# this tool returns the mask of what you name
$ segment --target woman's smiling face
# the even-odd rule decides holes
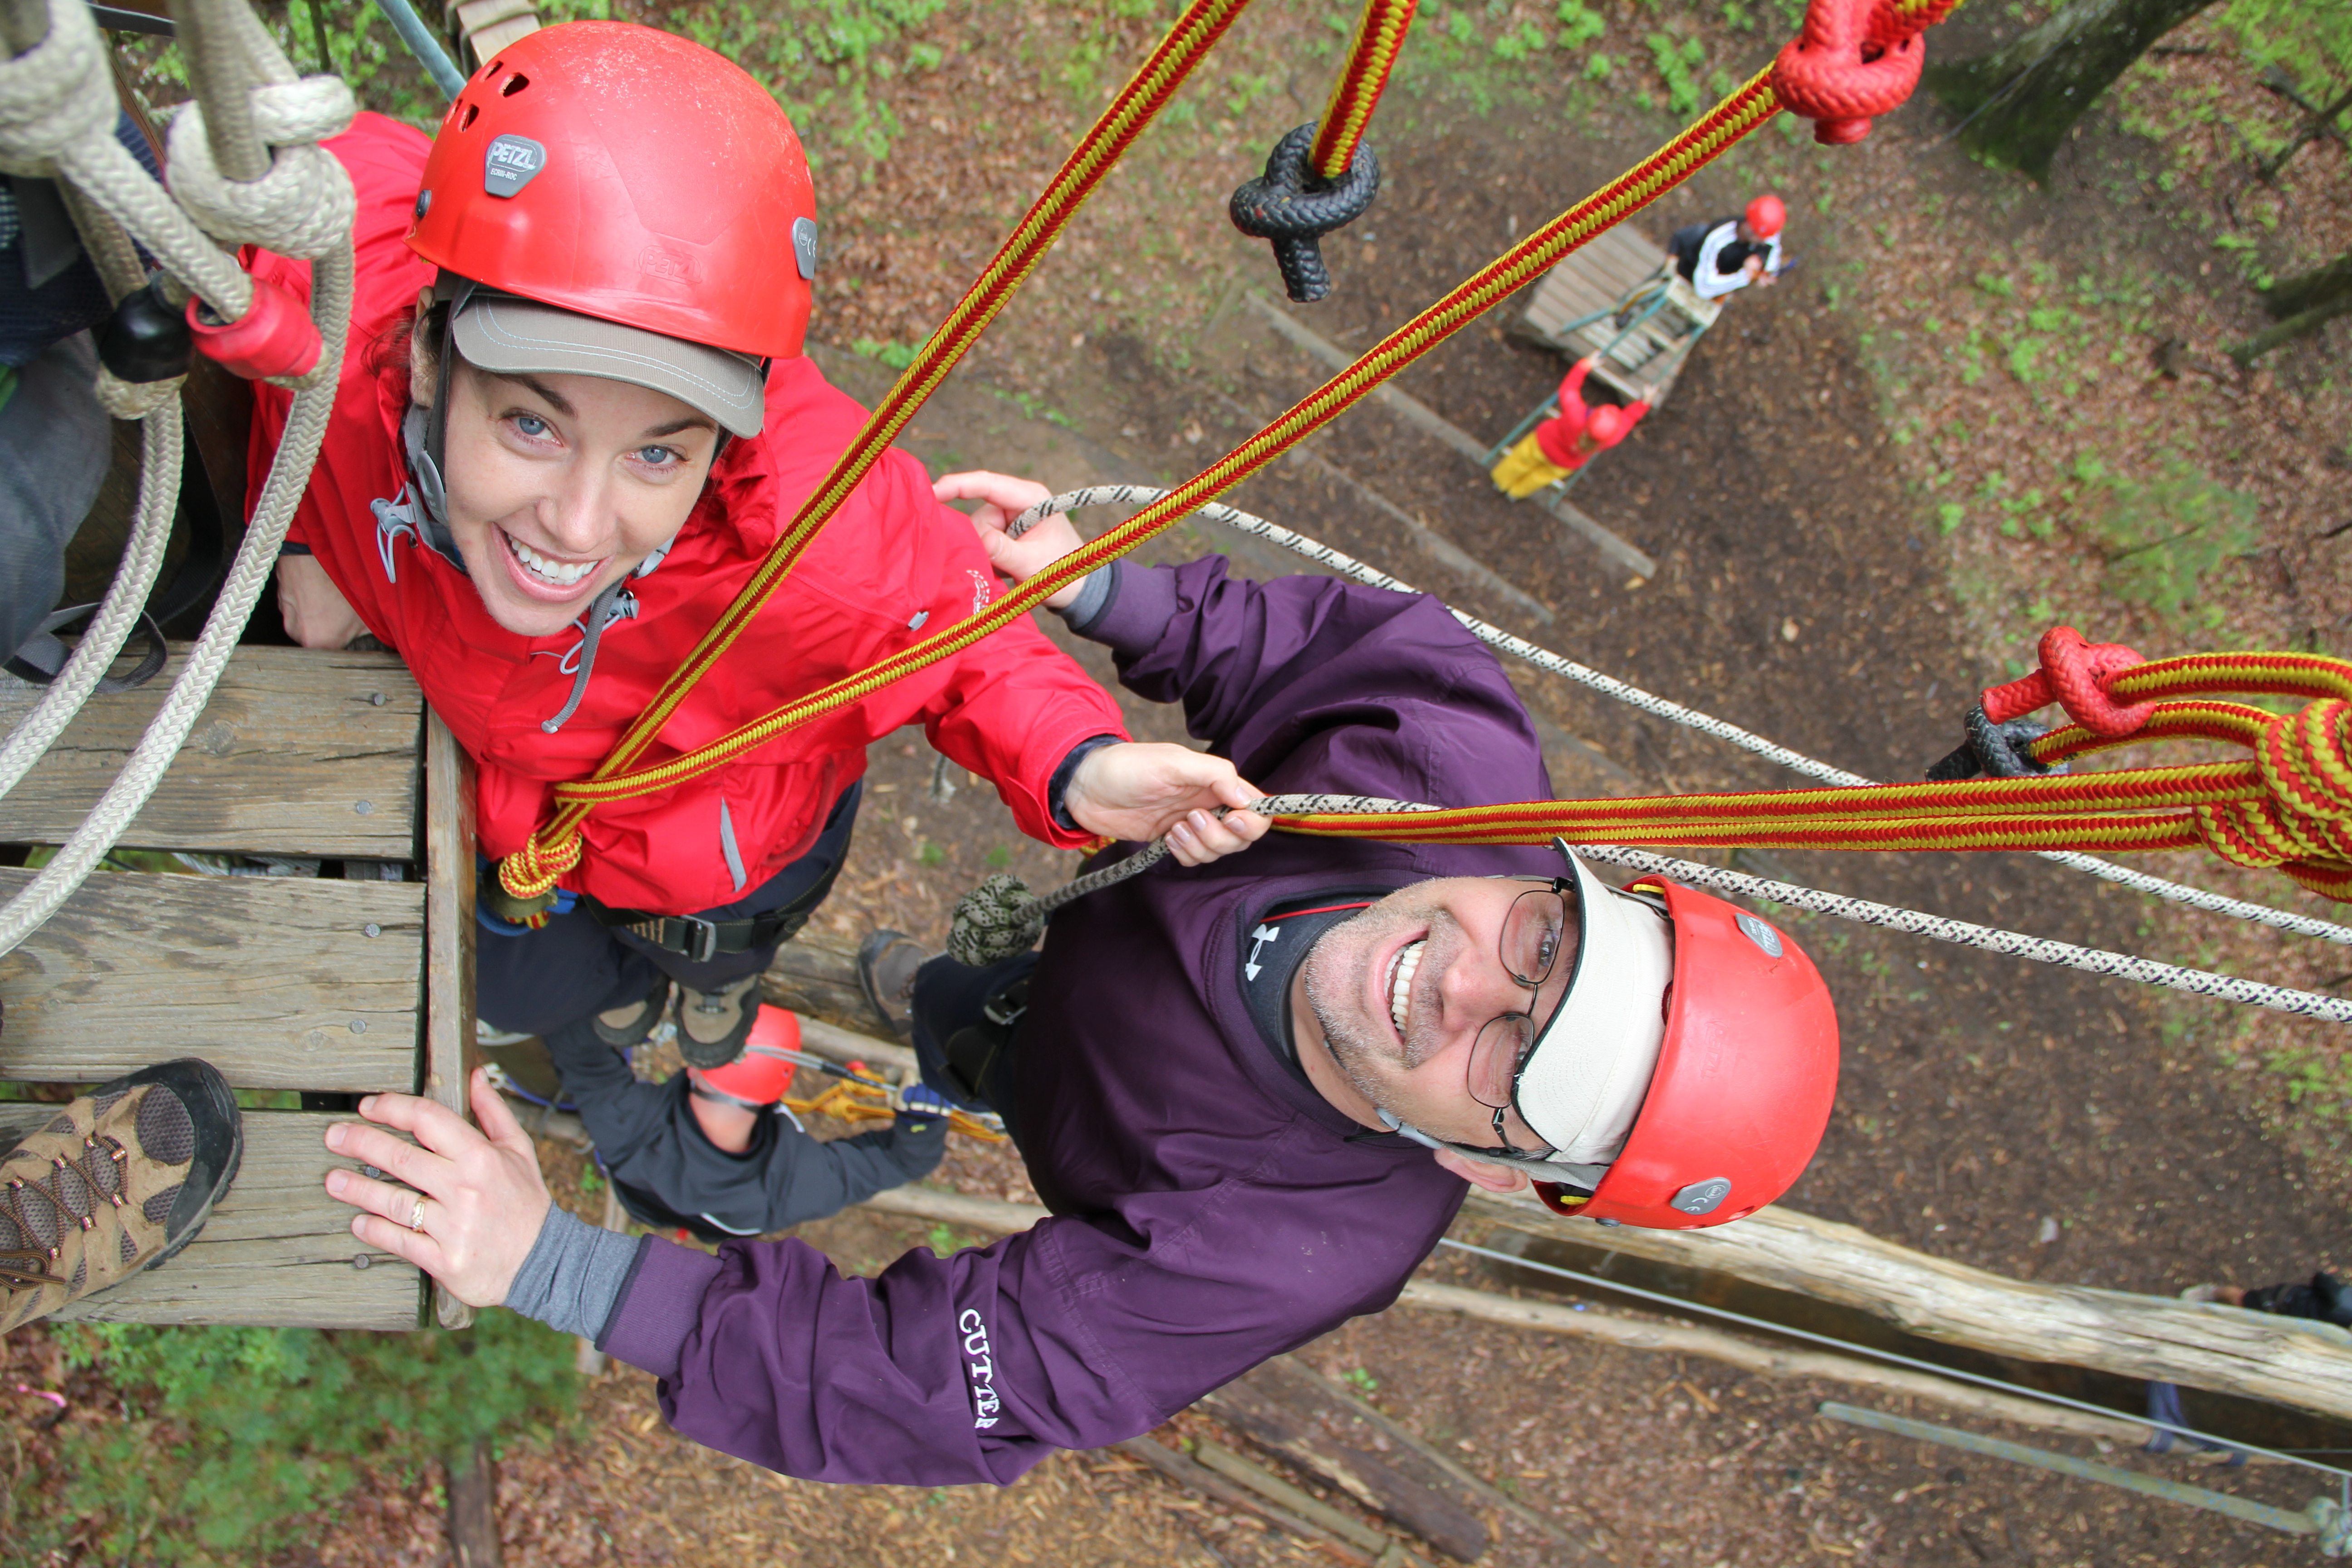
[[[554,636],[583,614],[596,595],[631,572],[677,534],[699,498],[719,435],[712,419],[671,395],[631,384],[571,374],[506,375],[481,371],[460,360],[453,368],[442,464],[448,519],[457,548],[487,610],[501,627],[525,637]],[[412,384],[421,392],[433,386],[430,361],[418,353]]]

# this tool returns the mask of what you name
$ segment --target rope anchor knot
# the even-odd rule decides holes
[[[1908,100],[1919,79],[1925,58],[1919,35],[1950,11],[1958,0],[1811,0],[1801,36],[1783,48],[1773,66],[1772,84],[1784,108],[1815,121],[1816,142],[1832,145],[1859,142],[1867,136],[1873,119],[1891,112]]]
[[[1231,196],[1231,221],[1244,234],[1270,240],[1290,300],[1300,304],[1319,301],[1331,291],[1330,277],[1319,251],[1319,239],[1362,215],[1373,203],[1380,185],[1380,163],[1370,144],[1360,144],[1345,173],[1327,183],[1316,173],[1309,157],[1318,125],[1311,121],[1285,134],[1269,155],[1263,176],[1243,184]]]

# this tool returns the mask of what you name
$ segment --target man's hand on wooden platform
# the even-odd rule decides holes
[[[363,1211],[352,1221],[352,1233],[365,1243],[415,1263],[469,1306],[500,1305],[538,1237],[552,1202],[540,1173],[534,1146],[484,1072],[477,1069],[468,1088],[480,1131],[436,1101],[408,1095],[377,1094],[361,1100],[359,1110],[369,1121],[413,1134],[415,1145],[363,1123],[336,1123],[324,1135],[329,1149],[396,1178],[392,1183],[338,1169],[325,1178],[330,1195]]]

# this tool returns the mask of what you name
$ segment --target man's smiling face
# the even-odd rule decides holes
[[[1500,1016],[1532,1011],[1540,1021],[1555,1008],[1575,973],[1576,928],[1573,910],[1550,973],[1538,992],[1521,984],[1505,965],[1500,952],[1504,926],[1515,900],[1540,883],[1511,879],[1456,878],[1429,880],[1401,889],[1321,937],[1301,969],[1300,983],[1315,1029],[1356,1095],[1437,1138],[1474,1147],[1495,1146],[1494,1111],[1473,1098],[1468,1086],[1469,1055],[1481,1028]],[[1502,1127],[1513,1148],[1538,1154],[1549,1147],[1514,1110],[1505,1110]]]

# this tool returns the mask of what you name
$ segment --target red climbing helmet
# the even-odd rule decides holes
[[[1589,1198],[1580,1200],[1569,1187],[1538,1181],[1536,1192],[1559,1213],[1653,1228],[1699,1228],[1739,1219],[1781,1196],[1808,1165],[1825,1129],[1834,1099],[1839,1053],[1838,1022],[1827,987],[1811,961],[1793,941],[1762,920],[1719,899],[1662,879],[1645,879],[1627,889],[1663,897],[1672,929],[1673,954],[1663,1043],[1630,1134]],[[1579,864],[1580,885],[1596,887]]]
[[[818,243],[813,186],[804,154],[791,122],[770,93],[734,63],[698,44],[638,25],[586,20],[544,28],[512,43],[476,73],[450,106],[428,158],[408,242],[416,255],[453,274],[500,291],[618,324],[758,359],[799,356],[810,311]]]
[[[1778,235],[1785,225],[1786,213],[1784,204],[1776,195],[1767,194],[1752,199],[1745,210],[1745,222],[1759,237],[1769,238]]]
[[[1622,408],[1609,405],[1600,405],[1591,408],[1585,429],[1595,444],[1603,447],[1612,447],[1622,439],[1626,430],[1626,416]]]

